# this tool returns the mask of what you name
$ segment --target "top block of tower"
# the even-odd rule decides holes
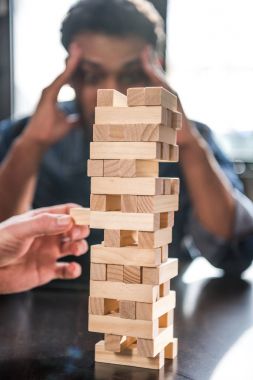
[[[97,92],[97,106],[100,107],[127,107],[127,97],[123,94],[113,89],[99,89]]]
[[[127,91],[127,102],[128,106],[161,106],[175,112],[177,111],[177,97],[173,94],[167,90],[162,87],[147,87],[143,88],[129,88]]]

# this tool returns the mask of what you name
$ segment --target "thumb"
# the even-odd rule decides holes
[[[66,232],[74,225],[72,219],[69,215],[61,214],[51,214],[45,213],[35,216],[30,216],[25,219],[18,222],[14,224],[9,226],[11,231],[16,238],[22,239],[29,238],[33,238],[45,235],[55,235]]]

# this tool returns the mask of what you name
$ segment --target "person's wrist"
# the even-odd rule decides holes
[[[33,132],[28,126],[21,136],[20,137],[20,141],[21,143],[39,151],[43,153],[44,152],[50,147],[51,143],[52,142],[50,142],[41,136],[37,134],[33,133]]]

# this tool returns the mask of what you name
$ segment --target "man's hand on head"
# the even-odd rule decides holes
[[[84,240],[89,234],[89,230],[88,226],[75,226],[72,219],[69,215],[69,209],[77,205],[70,204],[38,209],[10,219],[0,224],[0,293],[10,293],[28,290],[47,283],[54,279],[73,279],[77,277],[81,274],[81,266],[75,262],[57,262],[57,260],[68,255],[79,256],[87,252],[88,248],[87,242]]]
[[[70,54],[66,62],[66,66],[64,71],[47,87],[43,91],[37,107],[24,132],[22,137],[28,141],[39,145],[42,149],[46,149],[50,146],[58,141],[66,135],[71,129],[77,125],[78,118],[69,117],[58,107],[57,100],[58,95],[62,87],[70,82],[73,74],[77,68],[80,61],[81,54],[77,44],[73,43],[70,47]]]
[[[183,117],[183,122],[182,129],[178,131],[177,136],[177,142],[182,148],[187,147],[191,147],[193,142],[200,138],[199,134],[193,124],[187,118],[185,114],[178,95],[175,90],[171,88],[166,77],[166,74],[163,69],[161,63],[157,54],[151,46],[146,46],[141,53],[141,60],[143,69],[149,79],[150,86],[163,87],[178,97],[178,111],[182,113]]]

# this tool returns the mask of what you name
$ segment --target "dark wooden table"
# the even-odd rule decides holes
[[[94,363],[94,345],[103,335],[87,332],[87,304],[88,294],[87,290],[38,289],[27,293],[0,297],[0,380],[27,380],[36,379],[51,380],[74,379],[124,379],[128,380],[179,379],[214,380],[253,379],[253,298],[252,294],[253,271],[249,271],[245,279],[235,279],[220,277],[209,268],[203,259],[199,259],[181,269],[180,276],[172,283],[177,292],[177,306],[175,316],[175,330],[179,340],[179,356],[174,362],[168,361],[163,370],[159,371]]]

